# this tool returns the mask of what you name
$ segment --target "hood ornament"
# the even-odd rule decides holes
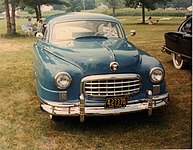
[[[111,62],[110,65],[110,70],[113,71],[117,71],[119,68],[119,64],[116,62]]]

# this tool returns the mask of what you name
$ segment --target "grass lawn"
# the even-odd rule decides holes
[[[168,21],[162,21],[157,25],[152,26],[139,24],[141,16],[130,17],[125,16],[118,18],[122,21],[127,35],[131,29],[135,29],[137,33],[135,37],[129,37],[129,40],[138,47],[148,52],[159,60],[164,65],[166,72],[167,89],[170,95],[171,102],[168,106],[155,110],[152,117],[148,118],[146,112],[137,113],[120,116],[104,117],[97,117],[87,118],[84,124],[79,123],[79,118],[64,118],[59,121],[55,122],[49,119],[49,115],[39,110],[39,101],[35,89],[31,67],[32,61],[32,47],[37,38],[32,37],[22,37],[12,38],[0,37],[0,106],[1,110],[0,117],[0,149],[4,150],[11,149],[15,150],[54,149],[60,150],[67,149],[171,149],[191,149],[192,145],[192,120],[192,78],[191,69],[183,70],[178,70],[173,67],[171,56],[161,52],[161,47],[164,43],[163,34],[168,31],[177,30],[179,24],[183,21],[184,17],[173,17]],[[5,21],[0,20],[0,34],[6,33]],[[18,32],[22,33],[20,27],[24,20],[18,19],[17,24]],[[162,18],[154,16],[154,20]]]

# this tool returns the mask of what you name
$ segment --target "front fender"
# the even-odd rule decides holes
[[[52,101],[59,101],[59,98],[58,93],[67,92],[69,97],[67,98],[70,100],[76,100],[80,93],[80,87],[79,87],[81,79],[83,76],[83,72],[77,67],[54,56],[48,52],[42,49],[35,49],[34,52],[34,62],[33,60],[34,68],[34,73],[36,81],[36,85],[38,96],[42,99],[44,99]],[[61,90],[56,87],[54,78],[57,73],[59,73],[60,72],[66,72],[71,75],[72,79],[72,83],[68,89]]]
[[[161,94],[162,93],[166,93],[165,82],[165,80],[160,81],[162,82],[157,83],[153,83],[150,79],[150,72],[152,68],[157,67],[161,68],[164,72],[165,75],[165,71],[164,68],[160,62],[156,59],[150,55],[143,51],[141,51],[141,65],[139,67],[140,76],[141,76],[143,84],[142,82],[142,84],[143,86],[141,90],[142,93],[145,93],[147,89],[154,91],[153,90],[153,86],[160,85]]]

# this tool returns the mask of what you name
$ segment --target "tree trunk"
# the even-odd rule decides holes
[[[39,14],[38,6],[36,6],[35,9],[37,21],[40,19]]]
[[[8,0],[5,0],[5,7],[6,15],[7,29],[7,34],[10,34],[11,32],[11,23],[10,18],[9,5]]]
[[[145,24],[145,0],[143,0],[142,7],[142,24]]]
[[[42,17],[41,9],[41,5],[38,5],[39,17],[40,20]],[[39,21],[39,20],[38,19],[38,21]]]
[[[15,0],[12,0],[11,3],[12,10],[10,11],[12,11],[11,15],[12,13],[11,20],[11,32],[12,34],[16,34],[16,29],[15,16]]]
[[[113,11],[113,16],[115,17],[116,16],[115,11],[116,7],[115,9],[115,6],[112,7]]]
[[[41,9],[41,5],[38,4],[35,8],[36,16],[38,22],[42,17]]]

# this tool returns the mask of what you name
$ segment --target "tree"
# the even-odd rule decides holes
[[[108,6],[108,7],[112,8],[114,18],[116,15],[115,10],[117,10],[115,9],[121,6],[123,6],[124,2],[123,0],[105,0],[105,1]]]
[[[16,30],[15,15],[15,9],[16,3],[15,5],[15,0],[11,0],[11,5],[10,5],[11,7],[9,7],[9,1],[7,0],[5,0],[4,3],[6,14],[7,31],[7,34],[16,34]],[[9,9],[11,8],[11,10]]]
[[[0,0],[0,13],[4,12],[5,10],[4,1]]]
[[[141,5],[142,11],[142,23],[145,24],[145,8],[147,8],[149,10],[155,9],[154,4],[157,3],[157,0],[125,0],[125,4],[127,7],[131,6],[135,6],[135,7],[139,5],[140,7]]]
[[[42,17],[41,8],[40,10],[41,5],[53,5],[51,4],[64,5],[69,6],[69,4],[63,0],[20,0],[20,5],[24,7],[27,6],[33,8],[35,10],[37,21],[41,18],[42,18]]]
[[[10,18],[9,4],[8,0],[5,0],[4,2],[6,14],[6,18],[7,28],[7,34],[10,34],[11,32],[11,19],[10,21],[11,16]]]
[[[95,0],[67,0],[67,1],[69,4],[68,8],[65,10],[68,12],[80,12],[82,10],[94,9],[95,7]]]
[[[15,0],[11,0],[11,5],[10,5],[11,7],[9,7],[9,2],[10,1],[6,0],[4,2],[6,16],[7,30],[7,34],[16,34],[16,30],[15,15]],[[9,9],[11,8],[11,10]]]
[[[85,5],[84,0],[68,0],[67,3],[68,1],[69,5],[66,11],[69,12],[79,12],[84,9],[84,3]]]
[[[86,10],[93,9],[96,7],[95,2],[95,0],[84,0],[85,4],[85,8]]]
[[[16,34],[16,28],[15,17],[15,13],[16,3],[21,5],[24,6],[25,6],[25,5],[30,7],[34,9],[36,13],[37,20],[39,20],[42,16],[40,8],[41,5],[46,4],[54,4],[67,5],[69,4],[64,1],[58,0],[28,0],[27,1],[25,0],[4,0],[4,5],[6,13],[7,32],[7,34]],[[10,4],[11,7],[9,7]],[[10,9],[11,8],[11,11]]]
[[[178,8],[182,7],[186,8],[192,5],[192,1],[190,0],[182,0],[184,1],[180,0],[173,0],[174,7]]]
[[[156,4],[162,4],[166,5],[166,2],[170,2],[173,0],[166,0],[168,1],[162,0],[125,0],[125,3],[127,7],[131,6],[132,3],[135,7],[135,5],[140,5],[142,8],[142,23],[145,24],[145,8],[149,10],[155,10],[156,8]]]
[[[15,6],[16,8],[15,0],[11,0],[11,9],[12,7],[11,14],[11,33],[14,34],[16,33],[16,28],[15,15]]]

